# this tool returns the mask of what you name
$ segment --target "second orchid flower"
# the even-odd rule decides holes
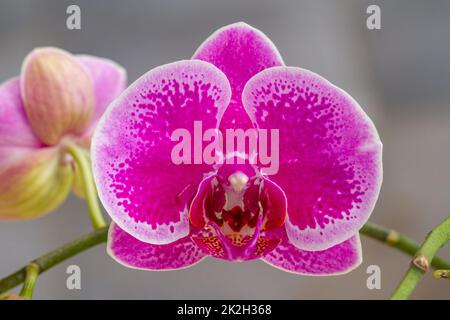
[[[68,148],[77,153],[81,158],[87,157],[92,133],[99,119],[110,102],[122,92],[126,85],[126,72],[122,67],[107,59],[84,55],[73,55],[63,50],[55,48],[40,48],[32,51],[24,61],[20,76],[9,80],[0,85],[0,219],[15,220],[32,219],[46,214],[58,207],[66,198],[72,188],[78,194],[84,193],[80,187],[81,169],[69,154]]]

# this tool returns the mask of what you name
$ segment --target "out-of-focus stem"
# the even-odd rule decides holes
[[[103,227],[64,245],[34,260],[33,262],[8,276],[0,280],[0,294],[5,292],[15,287],[24,281],[27,276],[27,269],[29,265],[36,265],[38,268],[38,274],[42,273],[63,261],[98,244],[105,242],[107,238],[108,227]]]
[[[450,270],[436,270],[433,274],[433,276],[437,279],[446,279],[450,280]]]
[[[84,191],[84,194],[89,211],[91,222],[95,230],[103,227],[106,225],[101,212],[91,168],[91,167],[87,158],[83,151],[80,148],[73,144],[67,144],[66,147],[67,152],[72,156],[76,163],[78,169],[80,170],[81,174]]]
[[[19,295],[25,299],[31,299],[33,295],[35,284],[37,280],[39,273],[39,267],[36,263],[32,262],[27,266],[25,268],[25,278],[23,286]]]

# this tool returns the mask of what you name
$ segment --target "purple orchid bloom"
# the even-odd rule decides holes
[[[35,218],[48,213],[60,205],[72,189],[79,195],[82,194],[79,177],[80,170],[64,150],[65,143],[77,144],[87,155],[93,130],[107,106],[126,86],[126,74],[124,69],[112,61],[106,59],[85,55],[76,56],[60,49],[47,47],[33,50],[24,61],[20,77],[13,78],[0,85],[0,219],[23,220]]]
[[[94,176],[102,203],[113,220],[108,239],[108,253],[121,264],[133,268],[155,270],[185,269],[207,256],[232,261],[260,259],[278,268],[299,274],[326,275],[346,273],[361,264],[361,247],[358,231],[370,216],[379,193],[382,177],[381,153],[382,147],[376,128],[355,100],[346,93],[316,74],[300,68],[285,66],[276,48],[263,33],[243,23],[237,23],[218,30],[199,47],[192,60],[180,61],[155,68],[141,77],[110,105],[95,131],[91,149]],[[230,129],[279,129],[279,169],[267,176],[262,164],[249,161],[253,155],[226,152],[222,157],[233,161],[183,163],[174,163],[171,157],[174,145],[173,132],[181,127],[195,135],[195,124],[200,120],[204,128],[215,128],[222,133]]]

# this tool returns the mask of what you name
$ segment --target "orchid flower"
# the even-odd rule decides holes
[[[158,67],[146,73],[113,102],[102,117],[94,134],[91,150],[94,177],[101,201],[113,220],[108,237],[108,253],[121,264],[132,268],[154,270],[166,270],[186,268],[209,256],[230,261],[262,260],[278,268],[298,274],[320,275],[343,274],[357,267],[362,261],[358,231],[370,216],[379,193],[382,177],[381,155],[382,145],[374,125],[355,100],[346,93],[318,75],[300,68],[286,66],[273,43],[261,32],[243,23],[236,23],[218,30],[200,46],[191,60],[180,61]],[[279,169],[269,175],[264,173],[264,163],[250,161],[254,154],[215,150],[214,155],[216,162],[175,163],[171,157],[175,143],[173,134],[179,127],[195,136],[195,123],[200,121],[203,129],[211,128],[222,133],[214,138],[227,140],[226,131],[230,129],[279,129],[279,140],[268,144],[277,143],[279,148]],[[183,156],[193,156],[185,149]]]
[[[24,60],[20,76],[11,79],[0,85],[0,219],[19,220],[35,218],[48,213],[60,205],[65,199],[72,188],[78,194],[83,193],[80,184],[82,169],[73,160],[72,153],[83,158],[87,157],[93,129],[107,106],[126,87],[126,74],[123,68],[109,60],[86,55],[76,56],[57,48],[39,48],[32,51]],[[89,163],[86,167],[90,170]]]

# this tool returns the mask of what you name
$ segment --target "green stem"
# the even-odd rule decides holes
[[[73,256],[94,246],[106,241],[107,237],[108,227],[104,227],[73,241],[68,243],[33,261],[39,268],[39,274],[42,273],[61,262]],[[364,235],[376,239],[412,256],[419,248],[419,244],[402,235],[398,235],[400,240],[393,241],[395,237],[392,236],[392,231],[381,226],[369,222],[359,231]],[[26,277],[26,267],[23,268],[0,280],[0,294],[5,292],[15,287],[24,281]],[[450,262],[438,257],[434,257],[432,265],[437,268],[450,269]],[[389,238],[389,233],[392,237]],[[386,239],[390,239],[388,242]]]
[[[433,276],[437,279],[445,279],[450,280],[450,270],[436,270],[433,274]]]
[[[66,147],[67,152],[72,156],[76,163],[78,168],[81,172],[82,180],[86,201],[89,211],[91,222],[95,230],[103,227],[106,225],[101,212],[100,206],[98,201],[97,194],[94,181],[92,174],[91,167],[89,161],[84,153],[80,148],[73,144],[67,144]]]
[[[32,261],[38,268],[38,274],[42,273],[65,260],[98,244],[105,242],[107,238],[108,227],[103,227],[79,238],[60,247]],[[0,294],[5,292],[15,287],[25,281],[27,274],[27,265],[19,270],[0,280]]]
[[[25,277],[24,284],[20,293],[20,296],[26,299],[31,299],[33,295],[35,284],[38,277],[39,271],[39,267],[36,263],[32,262],[25,268]]]
[[[364,235],[377,240],[385,244],[393,247],[413,257],[420,248],[420,244],[419,243],[404,235],[400,234],[395,230],[389,229],[371,222],[367,222],[359,232]],[[434,269],[450,269],[450,262],[445,260],[439,256],[435,256],[432,260],[431,265]]]
[[[415,255],[404,277],[392,295],[390,299],[397,300],[409,299],[408,298],[416,287],[429,267],[429,261],[432,261],[438,250],[450,240],[450,215],[443,222],[436,227],[428,234],[423,243]]]

